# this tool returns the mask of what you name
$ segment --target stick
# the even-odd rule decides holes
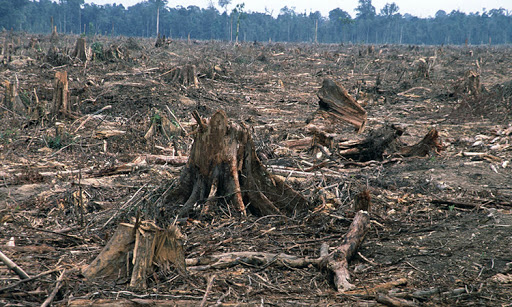
[[[10,289],[14,288],[23,283],[37,279],[41,277],[55,272],[59,270],[59,268],[57,269],[55,269],[44,272],[30,278],[21,280],[10,285],[2,288],[0,288],[0,293],[2,293]]]
[[[216,276],[217,275],[212,275],[209,280],[208,283],[207,288],[201,303],[200,306],[200,307],[204,307],[207,301],[207,298],[211,290],[214,280]]]
[[[60,288],[61,288],[63,279],[65,275],[66,271],[65,268],[61,273],[52,292],[51,293],[41,305],[41,307],[45,307],[49,306],[55,297]]]
[[[5,263],[7,267],[15,272],[22,280],[29,279],[30,277],[25,271],[11,260],[4,254],[0,251],[0,260]]]

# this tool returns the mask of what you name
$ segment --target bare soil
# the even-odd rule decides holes
[[[62,286],[53,300],[54,305],[65,305],[85,299],[142,299],[167,300],[171,303],[195,306],[201,305],[211,276],[216,276],[206,297],[206,305],[311,306],[378,305],[382,295],[403,299],[414,305],[481,305],[506,306],[512,299],[512,172],[509,163],[512,157],[512,51],[509,46],[395,46],[280,44],[174,41],[155,49],[153,40],[97,37],[87,39],[87,43],[100,42],[103,48],[87,64],[70,57],[77,37],[61,36],[52,39],[61,56],[49,57],[50,37],[3,33],[4,58],[0,80],[18,84],[19,95],[26,105],[52,100],[54,72],[68,71],[70,93],[78,118],[60,118],[65,133],[56,136],[56,124],[43,117],[30,119],[27,114],[16,114],[3,105],[0,116],[0,250],[32,276],[55,269],[52,273],[15,285],[20,278],[0,263],[0,306],[39,306],[54,288],[61,269],[67,269]],[[144,219],[158,220],[167,204],[161,195],[176,185],[182,165],[134,162],[146,155],[187,156],[192,140],[191,135],[157,133],[148,139],[144,137],[151,124],[162,114],[191,134],[195,122],[190,113],[196,109],[205,118],[221,108],[233,121],[250,124],[260,157],[269,170],[286,178],[289,184],[311,201],[311,208],[294,216],[240,216],[222,202],[207,216],[196,215],[178,223],[187,238],[185,256],[191,258],[229,252],[256,251],[317,258],[323,241],[336,248],[354,217],[352,206],[355,194],[367,186],[372,195],[371,228],[356,257],[349,263],[355,289],[345,293],[335,292],[330,275],[313,266],[300,268],[240,262],[224,269],[189,267],[189,275],[154,273],[146,290],[129,289],[126,278],[116,282],[84,280],[79,271],[96,257],[120,222],[127,222],[139,212]],[[360,139],[388,122],[405,128],[402,142],[415,144],[434,126],[439,132],[445,150],[422,157],[385,156],[383,160],[356,164],[339,155],[337,143],[327,156],[314,154],[310,148],[288,148],[285,141],[307,138],[306,123],[318,106],[317,92],[326,77],[340,82],[368,112],[366,132],[357,135],[349,124],[341,123],[333,127],[339,142]],[[197,87],[171,79],[169,70],[186,65],[196,65],[199,83]],[[459,85],[468,70],[478,73],[483,89],[476,97]],[[326,160],[325,164],[314,172],[307,169]],[[419,69],[421,61],[427,62],[427,75]],[[32,36],[39,40],[35,47],[28,46]],[[306,172],[303,177],[293,173]]]

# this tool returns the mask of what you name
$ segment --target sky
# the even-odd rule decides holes
[[[488,11],[494,8],[503,8],[512,11],[512,0],[409,0],[373,0],[372,3],[376,8],[377,14],[386,3],[394,2],[399,6],[401,15],[408,13],[414,16],[423,17],[435,16],[435,13],[439,10],[443,10],[449,13],[453,10],[459,10],[466,13],[475,12],[482,12],[484,8]],[[238,3],[245,3],[245,10],[255,12],[268,12],[275,16],[279,14],[280,9],[287,5],[290,9],[294,7],[296,12],[302,13],[304,12],[308,13],[316,11],[320,11],[323,16],[328,16],[328,12],[333,9],[338,7],[346,11],[353,17],[355,17],[354,9],[358,6],[358,0],[340,0],[336,1],[330,0],[280,0],[232,0],[231,5],[227,7],[230,11]],[[211,2],[220,10],[218,5],[218,0],[168,0],[168,6],[170,7],[195,5],[201,7],[208,7]],[[117,3],[128,7],[142,1],[143,0],[85,0],[86,3],[95,3],[100,5]]]

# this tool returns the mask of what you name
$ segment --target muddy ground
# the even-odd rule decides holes
[[[77,36],[39,36],[3,33],[3,60],[0,70],[3,87],[0,98],[6,95],[6,81],[18,84],[19,98],[28,109],[12,111],[2,99],[0,134],[0,250],[32,276],[54,270],[29,282],[16,284],[19,278],[0,263],[0,306],[39,306],[53,290],[63,269],[67,271],[52,304],[56,305],[98,303],[104,300],[166,300],[172,304],[199,306],[205,295],[209,279],[215,276],[206,297],[205,305],[312,306],[379,305],[379,296],[386,295],[416,305],[480,305],[507,306],[512,299],[512,172],[509,163],[512,157],[512,49],[508,46],[392,46],[281,44],[173,41],[155,49],[154,40],[96,37],[86,38],[94,57],[85,63],[71,56]],[[178,224],[187,237],[185,256],[191,258],[228,252],[256,251],[316,258],[324,241],[332,248],[338,246],[354,215],[352,207],[355,194],[366,187],[372,195],[371,229],[349,268],[355,288],[345,293],[335,292],[330,274],[313,266],[299,268],[243,263],[223,269],[189,268],[189,275],[155,273],[149,280],[147,289],[129,289],[126,278],[112,281],[83,279],[79,271],[96,257],[121,222],[127,222],[138,213],[145,219],[157,219],[158,208],[174,205],[163,203],[162,193],[176,185],[182,165],[136,162],[148,154],[186,157],[192,141],[191,133],[195,122],[191,115],[195,109],[205,118],[222,108],[233,121],[249,124],[262,161],[270,171],[282,176],[311,202],[310,210],[290,216],[240,216],[222,202],[209,216],[194,216]],[[306,123],[318,107],[317,92],[324,78],[332,78],[344,86],[369,113],[365,132],[358,135],[350,125],[341,122],[332,127],[338,142],[321,156],[307,147],[289,148],[286,141],[307,138]],[[415,144],[433,127],[438,130],[445,150],[420,157],[385,156],[380,161],[353,163],[338,154],[340,142],[360,139],[388,122],[405,128],[402,142]],[[52,101],[55,71],[68,71],[71,102],[76,116],[59,119],[57,125],[43,103]],[[173,69],[190,65],[197,67],[198,86],[171,79]],[[144,138],[151,124],[165,115],[177,127],[173,133],[160,133]],[[477,94],[464,86],[468,70],[477,74],[482,86]],[[311,166],[328,161],[316,171],[307,171]],[[33,113],[39,100],[42,112]],[[304,176],[295,175],[292,171],[308,173]],[[59,50],[50,54],[51,44]]]

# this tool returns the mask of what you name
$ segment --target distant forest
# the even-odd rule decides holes
[[[246,11],[243,4],[232,5],[231,0],[221,0],[207,8],[201,8],[194,6],[170,8],[167,0],[147,0],[132,6],[84,4],[84,0],[0,0],[0,29],[38,33],[50,33],[53,24],[59,33],[70,33],[88,35],[99,35],[155,37],[158,33],[169,38],[211,40],[340,43],[401,44],[426,44],[430,45],[451,44],[508,44],[512,42],[512,12],[501,8],[492,9],[468,14],[457,10],[450,12],[439,10],[432,18],[420,18],[407,14],[400,14],[400,8],[394,3],[388,3],[378,12],[370,0],[359,0],[354,18],[341,8],[332,9],[327,16],[322,16],[320,12],[302,13],[288,7],[282,8],[276,18],[269,12],[263,13]]]

